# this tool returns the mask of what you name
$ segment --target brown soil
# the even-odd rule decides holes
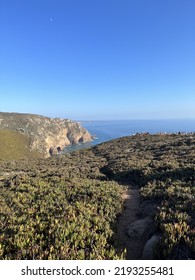
[[[131,223],[132,223],[138,219],[139,219],[140,209],[141,207],[140,202],[140,198],[139,189],[131,186],[129,186],[127,190],[124,194],[125,206],[124,212],[122,214],[119,218],[117,226],[117,236],[119,244],[120,247],[126,248],[127,252],[127,259],[130,260],[134,260],[141,259],[143,248],[145,244],[145,241],[134,239],[129,238],[127,234],[128,229]]]

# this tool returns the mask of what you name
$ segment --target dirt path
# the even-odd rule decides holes
[[[117,228],[117,236],[119,243],[119,245],[126,248],[127,252],[127,258],[128,260],[132,260],[141,259],[143,249],[145,241],[144,243],[140,240],[138,240],[130,239],[127,234],[128,228],[132,222],[133,222],[140,218],[138,216],[140,212],[140,197],[139,190],[140,189],[129,186],[129,187],[124,195],[125,203],[125,209],[123,213],[119,218]]]

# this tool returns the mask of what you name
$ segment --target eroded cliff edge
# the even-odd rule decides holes
[[[8,130],[17,131],[27,136],[30,140],[30,149],[35,149],[39,151],[45,155],[45,157],[48,157],[50,148],[52,148],[53,153],[57,153],[57,148],[63,149],[66,146],[73,144],[88,142],[93,140],[91,135],[86,129],[82,127],[80,123],[68,119],[56,118],[52,118],[46,117],[39,115],[30,114],[10,113],[4,113],[0,112],[0,130]]]

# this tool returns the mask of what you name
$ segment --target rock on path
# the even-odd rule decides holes
[[[119,242],[119,246],[126,248],[127,252],[127,260],[138,260],[143,258],[143,253],[144,247],[147,242],[150,238],[154,231],[153,221],[150,217],[140,218],[141,208],[139,189],[131,186],[130,186],[124,195],[125,203],[125,210],[119,218],[117,228],[117,237]],[[148,250],[150,249],[148,244],[147,249]]]

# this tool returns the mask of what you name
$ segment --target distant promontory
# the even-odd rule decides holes
[[[73,144],[88,142],[93,140],[91,135],[86,129],[82,127],[80,123],[68,119],[56,118],[51,118],[33,114],[9,113],[0,112],[0,131],[15,131],[28,137],[30,145],[29,144],[31,150],[37,150],[46,157],[52,154],[55,154],[60,151],[64,149],[64,147]]]

